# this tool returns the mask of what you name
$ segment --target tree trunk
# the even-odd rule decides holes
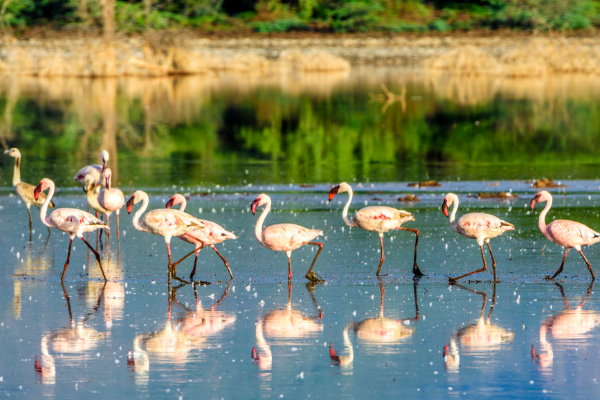
[[[116,76],[117,72],[116,63],[116,58],[114,50],[114,37],[116,28],[115,19],[115,0],[100,0],[102,8],[103,20],[103,29],[105,44],[107,50],[107,54],[105,76]]]
[[[152,0],[144,0],[145,10],[145,25],[146,31],[149,31],[150,29],[150,16],[152,5]]]

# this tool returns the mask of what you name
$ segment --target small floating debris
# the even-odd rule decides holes
[[[499,182],[488,182],[487,185],[489,187],[499,186]]]
[[[372,200],[370,201],[383,201],[383,200],[382,198],[374,197],[370,199]]]
[[[300,187],[303,188],[313,188],[316,186],[313,184],[301,184]]]
[[[475,195],[471,195],[468,197],[473,197],[481,199],[515,199],[519,197],[516,193],[508,192],[480,192],[479,194]]]
[[[534,188],[554,188],[567,187],[565,186],[567,185],[554,183],[554,181],[550,179],[545,178],[541,179],[538,179],[534,180],[531,187]]]
[[[396,201],[401,202],[416,202],[420,200],[415,196],[411,194],[409,194],[404,197],[401,197]]]
[[[197,196],[203,197],[207,196],[211,196],[213,194],[210,192],[199,192],[197,193],[193,193],[188,197]]]
[[[434,180],[428,180],[430,181],[425,181],[414,183],[409,183],[408,186],[411,187],[440,187],[441,185],[440,183]]]

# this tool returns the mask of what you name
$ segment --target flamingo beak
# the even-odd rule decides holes
[[[130,199],[128,200],[126,204],[127,210],[128,213],[130,214],[132,210],[132,208],[134,204],[135,199],[135,195],[132,195]]]
[[[261,199],[260,198],[256,198],[251,204],[251,210],[253,214],[254,215],[259,204]]]
[[[443,356],[444,358],[448,356],[449,352],[449,345],[445,345],[444,348],[443,352]]]
[[[337,185],[330,190],[329,195],[329,204],[334,199],[335,195],[339,192],[340,187],[341,186]]]
[[[530,204],[532,210],[534,209],[535,205],[536,204],[538,203],[541,196],[541,194],[537,194],[531,199]]]
[[[34,199],[37,201],[39,198],[40,194],[42,190],[41,183],[34,189]]]
[[[256,347],[253,347],[252,349],[251,356],[254,361],[259,361],[260,358],[257,352]]]
[[[107,175],[105,179],[105,185],[108,191],[109,190],[110,191],[111,187],[110,189],[111,184],[110,186],[111,181],[110,179],[110,175]]]
[[[3,154],[7,154],[7,155],[11,153],[11,150],[7,150],[3,152],[5,153]]]
[[[449,217],[448,208],[447,199],[444,199],[443,205],[442,205],[441,209],[445,216],[448,217]]]
[[[166,209],[170,209],[174,205],[174,201],[173,196],[172,199],[171,197],[167,203],[166,203],[165,207]]]

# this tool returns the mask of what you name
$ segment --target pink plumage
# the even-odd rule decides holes
[[[109,226],[110,215],[114,212],[116,212],[117,218],[117,235],[120,239],[120,234],[119,219],[120,209],[124,206],[125,202],[124,196],[121,190],[111,187],[112,172],[110,168],[106,168],[102,173],[100,181],[104,186],[98,196],[98,203],[106,210],[107,222]]]

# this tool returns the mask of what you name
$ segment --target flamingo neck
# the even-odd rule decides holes
[[[263,244],[263,240],[262,236],[263,226],[264,220],[265,220],[268,213],[270,212],[271,208],[271,201],[272,200],[268,199],[264,209],[263,210],[255,226],[255,235],[258,241],[262,244]]]
[[[14,188],[17,184],[21,183],[20,169],[21,157],[15,157],[15,162],[14,166],[12,184]]]
[[[257,341],[257,345],[261,352],[259,360],[259,368],[263,370],[270,370],[272,366],[272,352],[269,345],[266,340],[263,333],[263,326],[264,322],[262,318],[258,321],[255,331]]]
[[[48,194],[40,210],[40,218],[43,224],[49,227],[54,227],[54,225],[50,224],[48,221],[46,216],[48,207],[55,190],[55,186],[53,182],[50,183]]]
[[[352,188],[348,186],[348,191],[347,189],[348,195],[348,199],[344,207],[342,216],[344,221],[347,225],[351,227],[355,227],[356,226],[353,221],[348,218],[348,213],[349,207],[353,198],[353,192]]]
[[[459,201],[458,197],[455,197],[453,202],[453,206],[452,211],[449,218],[450,224],[452,228],[452,229],[456,231],[457,225],[456,221],[456,216],[459,205]]]
[[[552,205],[552,199],[551,197],[547,200],[546,205],[540,214],[538,220],[538,225],[540,230],[545,234],[546,232],[546,228],[547,226],[545,221],[547,213],[548,213]]]
[[[133,224],[135,228],[139,231],[147,231],[147,230],[143,225],[139,223],[139,220],[141,216],[146,210],[148,206],[149,200],[149,199],[146,193],[140,195],[142,195],[142,205],[134,215],[133,220]]]
[[[347,365],[353,362],[354,355],[352,343],[351,343],[348,332],[348,325],[345,326],[343,333],[343,340],[344,346],[346,349],[348,353],[347,359],[345,361],[346,365]]]
[[[100,187],[96,186],[93,186],[95,187],[89,189],[86,194],[86,198],[88,203],[94,210],[99,211],[97,210],[102,210],[102,213],[105,213],[106,209],[105,211],[101,206],[98,201],[99,193],[97,189]]]
[[[187,205],[187,200],[182,195],[182,199],[180,203],[180,211],[183,212],[184,212]]]

